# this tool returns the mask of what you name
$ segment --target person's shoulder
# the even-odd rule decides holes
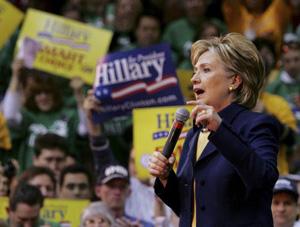
[[[267,86],[268,86],[268,85],[273,83],[273,82],[278,80],[280,76],[280,69],[275,68],[271,70],[271,71],[267,76],[267,84],[266,82]]]
[[[286,99],[285,99],[281,96],[275,94],[267,93],[269,92],[264,92],[262,97],[262,101],[264,106],[267,113],[269,113],[273,115],[282,122],[285,122],[288,118],[290,123],[296,121],[293,113]]]
[[[22,124],[29,124],[33,122],[36,122],[40,115],[40,112],[35,112],[30,110],[25,107],[22,107],[20,113],[22,117]]]
[[[174,21],[167,25],[166,30],[166,31],[171,30],[177,29],[176,30],[180,27],[187,26],[188,22],[186,18],[182,17],[183,18],[180,18]]]
[[[78,110],[75,108],[65,107],[63,107],[51,113],[48,113],[48,115],[52,115],[49,117],[52,117],[54,119],[58,118],[63,120],[68,121],[76,119],[77,120],[79,116],[78,114]]]
[[[269,104],[272,105],[273,108],[278,108],[279,106],[282,107],[282,106],[289,107],[288,102],[283,97],[276,94],[273,94],[268,92],[264,92],[263,94],[263,98],[262,100],[265,104]]]
[[[283,130],[282,125],[278,119],[274,116],[266,113],[262,113],[254,112],[250,110],[248,110],[243,112],[241,117],[244,121],[243,127],[244,127],[248,128],[249,132],[253,132],[258,131],[262,129],[265,130],[267,129],[279,137],[282,131]]]
[[[252,124],[256,122],[273,122],[274,118],[274,117],[268,114],[253,111],[247,107],[243,105],[237,103],[233,103],[225,109],[220,112],[221,117],[227,120],[228,121],[235,121],[239,122],[239,124],[245,125]]]
[[[256,112],[249,110],[247,110],[242,113],[242,117],[246,119],[248,119],[250,120],[246,122],[253,125],[253,122],[261,122],[265,123],[270,122],[268,123],[276,124],[277,122],[276,118],[273,116],[267,113],[264,113]]]

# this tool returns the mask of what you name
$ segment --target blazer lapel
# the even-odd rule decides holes
[[[206,147],[205,147],[198,161],[200,161],[206,157],[217,151],[217,150],[213,143],[209,142],[208,143]]]
[[[197,147],[198,138],[201,131],[202,130],[198,129],[198,132],[195,133],[191,139],[189,143],[190,151],[189,149],[188,157],[186,161],[188,161],[194,164],[196,163],[195,158]],[[204,149],[200,157],[197,161],[199,161],[201,160],[215,151],[217,151],[215,146],[214,146],[210,141]]]

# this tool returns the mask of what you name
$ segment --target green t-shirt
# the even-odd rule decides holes
[[[63,137],[67,138],[67,142],[69,143],[70,152],[75,154],[74,147],[76,136],[78,122],[78,118],[77,111],[70,109],[62,109],[58,111],[46,113],[42,112],[32,112],[24,109],[21,111],[22,115],[22,122],[18,125],[10,125],[10,130],[12,139],[13,147],[13,151],[17,158],[19,162],[20,166],[20,172],[32,165],[32,159],[34,155],[34,149],[33,149],[36,137],[40,134],[44,134],[48,132],[55,133]]]
[[[283,97],[288,101],[291,106],[294,105],[294,98],[295,96],[300,94],[300,82],[290,83],[286,83],[283,81],[282,81],[280,77],[277,77],[274,81],[267,86],[266,90],[271,93],[276,94]]]
[[[162,40],[167,42],[171,45],[172,53],[172,58],[176,65],[178,65],[183,61],[186,59],[189,59],[191,47],[196,35],[198,30],[197,31],[198,28],[191,24],[186,18],[182,18],[182,19],[177,20],[170,24],[166,29],[163,35],[163,36]]]
[[[167,42],[171,45],[172,53],[172,58],[177,68],[184,69],[192,69],[192,66],[190,62],[190,54],[192,45],[198,38],[198,34],[203,22],[210,21],[217,25],[222,33],[226,31],[226,26],[222,22],[217,19],[202,18],[197,25],[190,23],[187,18],[182,18],[173,22],[166,28],[162,38],[163,41]]]

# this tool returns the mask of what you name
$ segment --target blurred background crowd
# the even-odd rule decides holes
[[[135,159],[132,141],[132,117],[124,116],[110,120],[100,125],[93,122],[91,115],[92,111],[101,109],[101,103],[95,98],[90,86],[77,77],[67,79],[38,70],[26,68],[23,60],[14,58],[14,50],[22,23],[0,51],[0,173],[0,196],[9,196],[9,223],[18,223],[19,204],[29,204],[41,208],[43,204],[43,198],[86,199],[94,202],[82,213],[82,226],[97,226],[89,224],[101,223],[105,226],[117,225],[122,226],[177,226],[177,218],[154,195],[150,180],[144,183],[136,178]],[[9,1],[24,12],[29,8],[33,8],[113,31],[113,36],[109,49],[109,53],[146,47],[163,42],[169,43],[172,51],[172,59],[177,69],[193,70],[190,61],[190,49],[193,42],[199,39],[206,39],[232,32],[242,33],[254,43],[264,59],[266,72],[265,85],[254,111],[268,113],[275,116],[284,126],[278,158],[278,169],[281,174],[296,183],[300,183],[300,0],[42,0],[11,0]],[[299,204],[294,201],[295,195],[290,205],[296,208]],[[35,219],[23,217],[25,221],[33,223]],[[298,212],[294,211],[295,215],[291,218],[295,222]],[[55,223],[43,223],[38,226],[46,224],[55,226]],[[40,196],[35,187],[41,190]]]

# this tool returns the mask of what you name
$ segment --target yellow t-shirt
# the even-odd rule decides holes
[[[263,104],[266,112],[276,117],[282,124],[286,125],[292,129],[296,131],[297,127],[296,120],[286,100],[280,96],[266,92],[265,92],[261,95],[260,100]],[[277,162],[278,162],[277,166],[280,174],[288,174],[289,172],[286,154],[287,150],[287,149],[286,145],[282,144],[280,144],[278,158]]]
[[[226,23],[230,32],[237,32],[246,35],[247,37],[254,36],[253,38],[258,37],[262,37],[267,38],[271,40],[275,43],[276,47],[277,53],[279,53],[283,35],[288,25],[291,15],[291,11],[290,7],[286,4],[284,0],[273,0],[265,11],[259,15],[255,15],[249,12],[244,5],[240,3],[240,0],[224,0],[222,8],[225,20]]]

